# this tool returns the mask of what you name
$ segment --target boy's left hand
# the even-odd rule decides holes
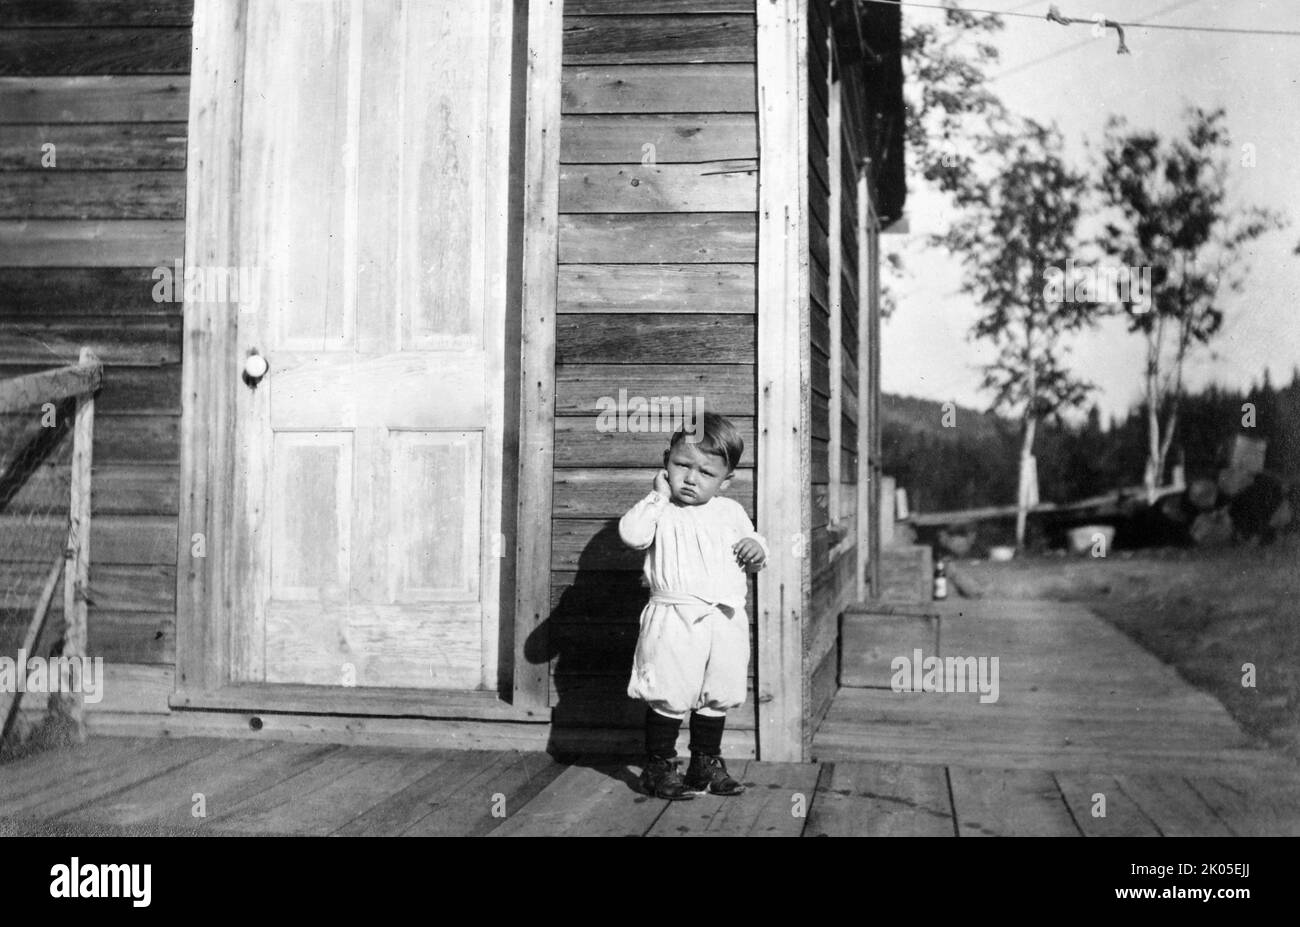
[[[751,572],[755,572],[762,569],[765,564],[765,556],[761,545],[752,538],[744,538],[737,542],[732,548],[738,563],[742,568]]]

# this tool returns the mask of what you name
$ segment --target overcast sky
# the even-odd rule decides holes
[[[1235,153],[1248,143],[1255,145],[1256,167],[1241,167],[1237,157],[1229,184],[1231,202],[1271,206],[1289,213],[1293,225],[1253,243],[1249,277],[1242,294],[1224,299],[1225,328],[1213,343],[1188,362],[1187,381],[1193,390],[1209,382],[1246,387],[1269,367],[1275,385],[1290,381],[1292,368],[1300,363],[1300,257],[1290,253],[1300,239],[1300,36],[1219,35],[1134,28],[1125,29],[1131,55],[1117,56],[1114,30],[1094,39],[1088,24],[1062,26],[1039,19],[1009,18],[996,42],[1002,54],[992,85],[1011,111],[1060,126],[1076,164],[1086,164],[1085,137],[1096,146],[1111,112],[1125,116],[1133,128],[1152,128],[1166,137],[1181,133],[1185,106],[1224,107]],[[893,285],[900,296],[897,315],[883,324],[883,390],[986,408],[990,397],[979,391],[980,363],[992,354],[966,336],[977,314],[972,299],[961,293],[959,268],[952,256],[922,247],[915,233],[941,230],[947,218],[944,202],[922,190],[910,189],[907,209],[913,235],[887,236],[885,244],[902,250],[909,273]],[[1062,15],[1091,18],[1096,12],[1118,21],[1300,31],[1300,0],[1058,0]],[[1078,341],[1073,350],[1074,367],[1101,387],[1094,397],[1105,415],[1121,415],[1140,398],[1142,339],[1114,319]],[[1045,13],[1049,3],[1017,0],[959,0],[966,7]],[[942,12],[905,6],[905,21],[942,20]]]

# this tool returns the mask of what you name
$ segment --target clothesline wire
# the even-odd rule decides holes
[[[989,77],[990,82],[999,80],[1008,76],[1038,65],[1090,45],[1095,40],[1088,38],[1074,43],[1035,59],[1006,69]],[[1201,0],[1181,0],[1149,13],[1141,24],[1145,27],[1150,18],[1167,14]]]
[[[1284,36],[1300,36],[1300,30],[1249,29],[1244,28],[1144,23],[1140,22],[1114,22],[1115,25],[1133,28],[1208,33]],[[909,0],[856,0],[856,2],[871,3],[946,11],[951,9],[961,12],[997,15],[1046,21],[1045,16],[1039,14],[957,6],[947,6],[942,4],[914,2]],[[1088,23],[1094,21],[1088,17],[1071,18],[1077,22]]]

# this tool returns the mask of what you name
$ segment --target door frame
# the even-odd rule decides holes
[[[235,422],[251,392],[241,380],[242,359],[237,356],[239,310],[234,302],[198,302],[184,306],[180,486],[177,559],[176,688],[168,703],[173,708],[549,722],[548,693],[533,677],[547,678],[547,664],[533,665],[522,659],[525,645],[547,610],[549,580],[539,589],[539,556],[549,571],[549,537],[502,544],[502,596],[498,691],[358,688],[231,683],[232,633],[236,616],[251,611],[251,558],[236,555],[252,545],[228,543],[250,527],[237,506]],[[538,394],[553,395],[553,363],[545,370],[527,361],[537,359],[536,318],[550,327],[553,356],[560,74],[561,0],[538,3],[504,0],[506,48],[512,59],[508,121],[511,127],[506,294],[507,328],[519,326],[523,302],[521,368],[512,370],[512,346],[508,338],[503,535],[508,540],[516,523],[527,526],[543,499],[549,524],[551,431],[546,425],[551,403],[538,403]],[[188,137],[185,267],[236,267],[240,264],[239,215],[242,99],[229,88],[242,85],[248,0],[195,0]],[[518,401],[510,387],[520,382],[537,384]],[[523,142],[548,124],[541,146]],[[516,458],[518,512],[512,505]],[[514,270],[523,254],[523,280]]]

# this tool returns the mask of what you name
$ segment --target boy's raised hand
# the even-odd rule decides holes
[[[765,556],[761,546],[754,538],[744,538],[734,544],[732,548],[738,563],[742,568],[750,572],[756,572],[762,569],[765,564]]]
[[[654,478],[653,487],[654,491],[666,497],[671,497],[671,491],[666,469],[660,469],[656,474]]]

